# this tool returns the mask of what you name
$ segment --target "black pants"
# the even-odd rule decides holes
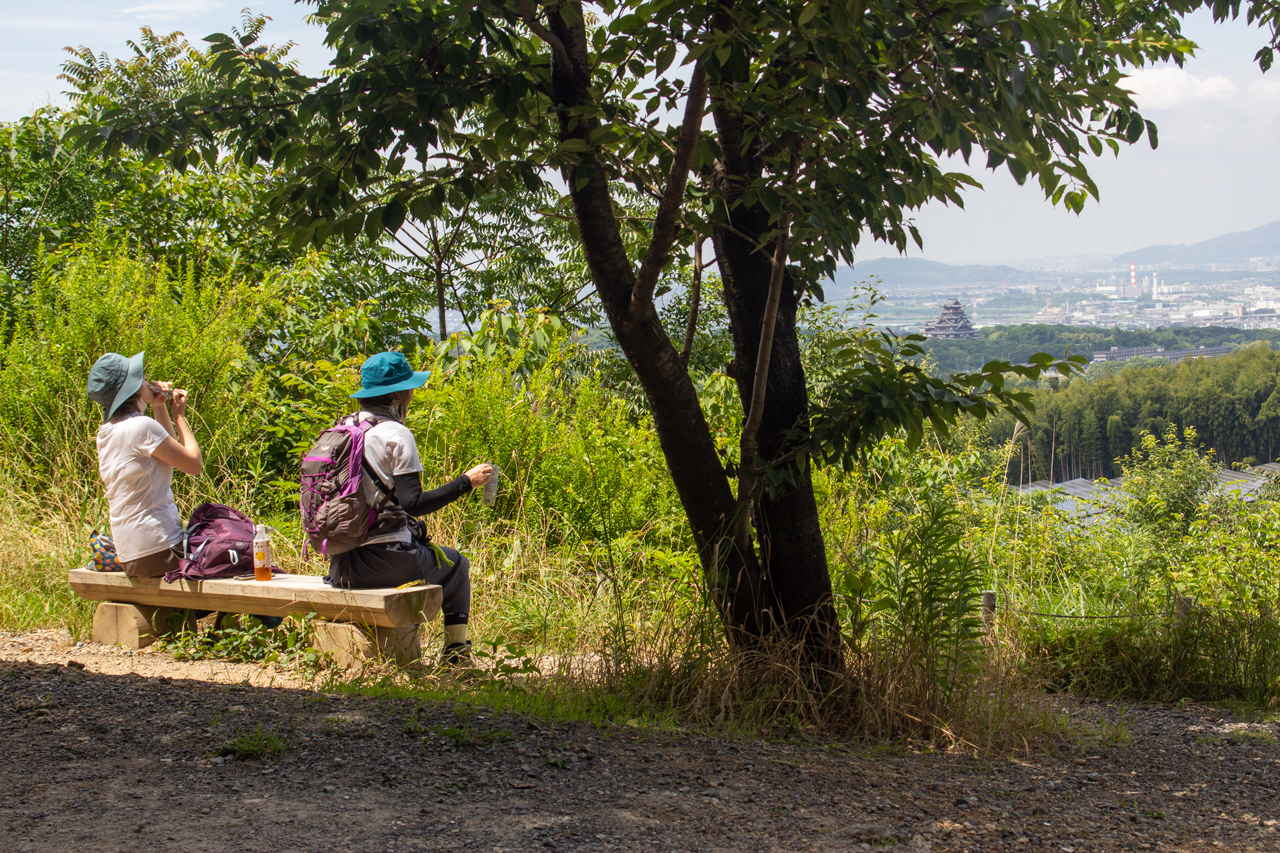
[[[438,565],[433,548],[415,541],[381,543],[361,546],[352,551],[330,557],[329,583],[338,587],[360,589],[396,587],[410,582],[421,581],[441,586],[443,593],[442,611],[446,625],[467,623],[471,600],[471,586],[469,576],[469,562],[460,552],[449,548],[440,548],[452,565]]]

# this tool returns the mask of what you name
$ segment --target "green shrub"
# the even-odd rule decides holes
[[[257,309],[254,294],[225,280],[203,280],[190,274],[174,276],[166,268],[87,247],[46,262],[30,293],[19,301],[11,336],[0,357],[0,457],[10,462],[10,475],[20,489],[37,494],[56,489],[76,504],[100,496],[94,435],[101,422],[101,410],[85,396],[88,368],[106,351],[128,355],[145,350],[148,378],[169,380],[192,391],[190,415],[212,477],[234,476],[246,436],[245,401],[233,391],[232,380],[244,370],[246,354],[240,342]],[[185,496],[209,487],[186,478],[175,478],[175,488]]]

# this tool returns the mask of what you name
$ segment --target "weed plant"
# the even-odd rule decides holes
[[[158,650],[169,652],[177,660],[219,659],[240,662],[276,663],[314,669],[321,661],[312,641],[312,623],[315,617],[313,613],[303,617],[288,617],[277,627],[269,627],[255,617],[227,614],[222,617],[222,624],[210,626],[207,630],[194,629],[185,624],[177,630],[164,635],[156,644]]]
[[[265,760],[278,761],[285,753],[295,749],[297,745],[293,738],[293,726],[289,724],[279,724],[270,728],[265,727],[259,722],[252,730],[237,729],[227,741],[215,750],[214,756],[229,756],[238,761],[251,760]]]
[[[972,504],[971,525],[991,538],[985,551],[993,583],[1006,607],[1000,625],[1025,657],[1026,668],[1051,688],[1106,697],[1171,701],[1183,698],[1213,701],[1232,699],[1271,705],[1280,697],[1280,625],[1276,613],[1280,602],[1280,504],[1265,498],[1247,503],[1240,495],[1215,491],[1215,465],[1197,446],[1193,430],[1181,436],[1171,428],[1162,436],[1143,436],[1140,452],[1122,461],[1126,475],[1124,489],[1107,497],[1092,517],[1072,517],[1038,500],[1011,499],[1003,487],[989,485],[990,499]]]

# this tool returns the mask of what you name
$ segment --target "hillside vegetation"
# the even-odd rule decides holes
[[[475,590],[470,626],[481,665],[475,681],[455,680],[430,662],[371,682],[337,674],[311,649],[306,618],[271,630],[252,619],[163,640],[172,655],[286,662],[327,688],[405,693],[555,716],[814,736],[919,739],[932,744],[1019,748],[1069,733],[1039,698],[1044,689],[1137,699],[1280,700],[1280,507],[1269,492],[1250,505],[1213,495],[1214,447],[1229,461],[1274,453],[1275,356],[1262,345],[1230,360],[1097,376],[1055,353],[1145,342],[1138,334],[1060,330],[975,341],[970,372],[886,330],[851,328],[807,297],[853,253],[862,232],[899,249],[921,241],[911,213],[932,199],[960,205],[972,179],[940,165],[974,150],[1077,213],[1096,192],[1085,158],[1157,134],[1120,83],[1124,68],[1186,56],[1176,9],[1153,6],[1136,35],[1129,9],[1082,16],[1073,5],[930,4],[926,27],[899,4],[868,4],[853,20],[844,4],[729,4],[711,21],[700,3],[593,18],[577,3],[524,7],[350,0],[320,9],[334,64],[314,79],[262,38],[267,19],[250,15],[201,47],[145,29],[122,62],[81,47],[62,65],[72,100],[0,128],[0,573],[0,628],[61,627],[85,637],[93,607],[71,595],[65,572],[87,559],[89,534],[109,521],[93,446],[100,415],[85,397],[86,372],[103,351],[146,352],[150,376],[189,388],[205,472],[175,483],[181,512],[209,499],[235,505],[274,527],[284,569],[321,573],[299,555],[298,460],[320,431],[351,410],[361,362],[390,349],[432,374],[408,415],[430,486],[484,460],[498,464],[505,484],[494,507],[463,499],[429,517],[430,535],[470,556]],[[1047,458],[1052,472],[1101,470],[1117,456],[1126,496],[1088,526],[1006,486]],[[580,331],[607,325],[613,346],[590,349]],[[997,592],[997,614],[979,611],[982,590]],[[1064,386],[1032,384],[1048,371],[1073,378]],[[925,56],[943,77],[914,73]]]
[[[815,469],[844,642],[862,693],[836,715],[797,682],[779,680],[771,700],[739,681],[652,430],[620,364],[573,341],[552,318],[493,312],[474,333],[414,356],[433,376],[408,422],[421,438],[426,481],[443,481],[476,460],[496,461],[507,483],[495,507],[464,500],[429,518],[431,533],[469,553],[478,585],[473,626],[478,639],[548,663],[523,702],[607,715],[757,726],[783,718],[819,723],[833,731],[939,734],[992,744],[1038,723],[1022,691],[1037,683],[1106,696],[1267,700],[1280,694],[1276,547],[1280,544],[1280,506],[1267,500],[1250,506],[1210,498],[1211,465],[1175,431],[1142,438],[1126,469],[1136,490],[1103,527],[1079,528],[1040,501],[1019,499],[1002,485],[1019,448],[972,423],[911,450],[899,436],[883,439],[858,469]],[[152,372],[192,388],[197,429],[206,449],[206,475],[177,481],[181,508],[212,498],[243,507],[279,529],[284,566],[292,571],[322,571],[300,560],[295,502],[298,452],[332,419],[350,409],[362,352],[334,353],[333,340],[373,331],[368,306],[342,307],[294,324],[288,349],[260,335],[324,269],[305,259],[281,280],[251,287],[211,275],[174,275],[156,263],[88,244],[49,261],[18,312],[0,370],[0,452],[9,498],[0,524],[0,626],[11,630],[62,624],[84,637],[93,606],[70,595],[64,572],[88,557],[88,533],[107,521],[91,440],[99,417],[83,394],[84,370],[109,339],[119,351],[147,350]],[[1257,347],[1234,359],[1128,371],[1043,393],[1042,418],[1078,396],[1208,387],[1230,375],[1242,390],[1276,374],[1276,355]],[[707,372],[700,389],[727,458],[733,458],[738,417],[731,382]],[[989,587],[1002,601],[993,644],[985,640],[977,599]],[[1116,617],[1105,620],[1044,618],[1037,613]],[[1195,603],[1175,613],[1174,601],[1184,596]]]

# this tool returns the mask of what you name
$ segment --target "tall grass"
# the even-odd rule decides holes
[[[561,333],[509,338],[498,346],[481,329],[464,357],[455,347],[422,363],[433,372],[410,411],[429,487],[483,460],[500,465],[504,484],[495,507],[466,498],[426,519],[434,540],[459,547],[471,560],[474,592],[472,631],[478,646],[521,647],[542,672],[512,685],[462,687],[464,699],[605,716],[766,731],[926,739],[1002,749],[1057,732],[1061,720],[1043,701],[1039,686],[1134,698],[1237,697],[1265,701],[1280,693],[1275,656],[1276,560],[1280,515],[1273,504],[1206,503],[1171,528],[1163,516],[1119,512],[1103,526],[1082,528],[1038,500],[1020,499],[1003,486],[1006,454],[971,427],[910,453],[896,440],[883,441],[860,472],[815,471],[847,662],[845,671],[816,682],[785,643],[744,652],[731,648],[702,586],[701,572],[651,424],[626,394],[615,394],[591,357]],[[294,460],[320,430],[351,408],[360,357],[330,360],[303,335],[270,350],[289,354],[283,361],[262,361],[247,343],[266,295],[223,281],[204,281],[91,249],[48,268],[18,317],[0,369],[0,486],[12,497],[0,506],[0,628],[64,626],[79,638],[87,632],[93,605],[74,599],[64,573],[88,557],[87,535],[107,522],[92,440],[99,418],[84,396],[84,376],[100,352],[147,350],[151,374],[191,386],[207,474],[174,480],[181,512],[206,499],[238,505],[275,527],[278,559],[288,571],[319,573],[326,567],[301,560]],[[714,376],[704,389],[719,443],[731,448],[736,421],[723,402],[732,390]],[[997,630],[987,633],[976,612],[978,592],[999,589],[1003,608]],[[1123,614],[1121,621],[1055,620],[1027,613]],[[348,305],[337,322],[360,324]],[[1188,458],[1177,477],[1201,472]]]
[[[1055,510],[1042,498],[1018,499],[990,480],[986,500],[973,501],[969,524],[987,540],[979,545],[1007,613],[1003,617],[1008,642],[1017,646],[1029,670],[1051,688],[1113,698],[1160,700],[1242,700],[1273,705],[1280,697],[1280,505],[1266,495],[1253,502],[1213,491],[1215,466],[1196,446],[1194,432],[1184,438],[1171,431],[1162,437],[1145,436],[1142,452],[1124,461],[1125,489],[1087,521]]]

